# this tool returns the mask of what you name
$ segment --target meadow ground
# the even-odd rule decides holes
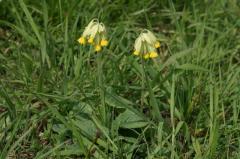
[[[20,158],[24,159],[33,158],[39,159],[48,158],[93,158],[140,159],[144,158],[153,159],[161,159],[176,158],[191,159],[240,158],[240,122],[239,118],[240,108],[240,2],[236,0],[187,0],[183,1],[171,0],[43,0],[36,1],[23,0],[0,0],[0,158]],[[94,48],[88,45],[82,46],[77,41],[86,26],[93,18],[97,18],[106,25],[109,45],[96,54]],[[159,54],[158,58],[145,60],[132,54],[134,50],[134,42],[143,29],[151,30],[161,42],[161,46],[158,50]]]

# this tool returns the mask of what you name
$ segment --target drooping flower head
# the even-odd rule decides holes
[[[151,31],[144,29],[142,32],[139,36],[135,41],[134,47],[134,51],[133,54],[138,56],[142,56],[145,59],[152,58],[156,58],[158,56],[157,49],[158,48],[160,47],[160,43],[155,36]]]
[[[85,45],[87,43],[91,45],[94,45],[96,53],[102,50],[102,46],[103,47],[108,45],[108,41],[106,37],[106,29],[104,24],[99,22],[98,19],[93,19],[87,26],[84,31],[82,35],[78,40],[78,41],[81,45]]]

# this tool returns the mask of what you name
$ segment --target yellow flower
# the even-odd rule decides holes
[[[149,55],[150,58],[155,58],[159,55],[155,52],[150,52]]]
[[[157,41],[154,46],[156,47],[154,48],[159,48],[160,46],[160,42]]]
[[[143,56],[145,58],[143,59],[147,59],[151,56],[148,56],[151,54],[148,53]]]
[[[136,50],[132,53],[137,56],[141,53],[140,52]]]
[[[95,41],[94,40],[91,36],[88,40],[88,43],[91,44]]]
[[[86,41],[84,37],[80,37],[78,40],[79,43],[83,45],[87,42]]]
[[[98,52],[102,50],[102,49],[101,45],[96,45],[95,47],[95,51]]]
[[[108,41],[104,39],[102,39],[100,43],[101,46],[107,46],[108,45]]]

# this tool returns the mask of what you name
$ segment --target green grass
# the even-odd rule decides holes
[[[188,0],[184,1],[168,0],[78,0],[42,0],[38,1],[22,0],[1,0],[0,6],[0,159],[9,158],[33,158],[37,159],[50,158],[120,158],[146,158],[150,159],[165,158],[201,159],[214,158],[240,158],[240,26],[240,3],[236,0]],[[92,18],[99,18],[107,27],[109,42],[109,46],[100,53],[95,54],[92,47],[78,45],[77,40],[82,33],[84,28]],[[160,56],[156,59],[143,61],[138,57],[132,55],[134,40],[144,28],[152,30],[161,42]]]

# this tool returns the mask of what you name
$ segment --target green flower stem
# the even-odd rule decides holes
[[[100,90],[99,89],[101,103],[99,108],[99,112],[101,116],[103,123],[106,124],[106,114],[105,99],[104,87],[103,76],[104,78],[103,73],[103,69],[102,71],[103,64],[102,53],[98,53],[97,58],[97,70],[98,78],[97,76],[98,80],[98,86]]]

